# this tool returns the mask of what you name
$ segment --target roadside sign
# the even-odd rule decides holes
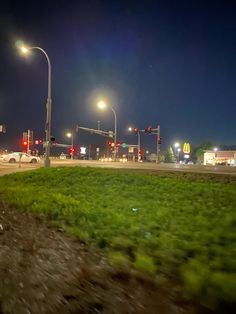
[[[86,153],[86,147],[80,147],[80,153],[81,155],[85,155]]]
[[[6,126],[4,125],[0,125],[0,132],[5,133],[6,133]]]
[[[190,144],[188,143],[184,143],[183,146],[183,153],[185,154],[189,154],[190,152]]]

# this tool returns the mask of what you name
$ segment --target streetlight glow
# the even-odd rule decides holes
[[[177,148],[181,145],[177,142],[174,144],[175,148]]]
[[[132,132],[130,131],[133,131],[133,129],[134,128],[130,127],[129,126],[128,131]]]
[[[106,108],[107,105],[106,104],[103,100],[100,100],[97,105],[98,105],[99,109],[103,109],[102,110]]]
[[[23,54],[27,54],[29,51],[30,50],[26,47],[24,46],[23,45],[20,49]]]
[[[68,138],[71,138],[72,137],[72,133],[68,132],[67,135]]]

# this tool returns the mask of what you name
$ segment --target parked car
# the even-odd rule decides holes
[[[2,159],[5,161],[11,163],[19,162],[21,156],[21,162],[24,163],[36,163],[40,161],[40,158],[36,156],[30,155],[26,153],[18,152],[15,152],[8,154]]]
[[[194,165],[194,162],[192,161],[188,161],[187,164],[190,165]]]

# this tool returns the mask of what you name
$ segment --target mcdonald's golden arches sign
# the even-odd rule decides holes
[[[185,154],[189,154],[190,152],[190,144],[188,143],[184,143],[183,146],[183,151]]]

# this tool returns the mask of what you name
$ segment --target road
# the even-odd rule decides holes
[[[104,162],[98,161],[76,160],[66,160],[52,159],[51,163],[52,167],[63,166],[70,166],[95,167],[123,169],[137,169],[157,171],[176,171],[198,173],[218,174],[231,175],[236,175],[236,167],[222,166],[213,166],[191,165],[167,164],[146,163],[130,162],[121,163],[123,162]],[[22,164],[20,168],[18,164],[11,164],[4,162],[0,162],[0,175],[8,174],[14,172],[18,172],[35,169],[45,166],[44,165],[42,160],[39,164]]]

